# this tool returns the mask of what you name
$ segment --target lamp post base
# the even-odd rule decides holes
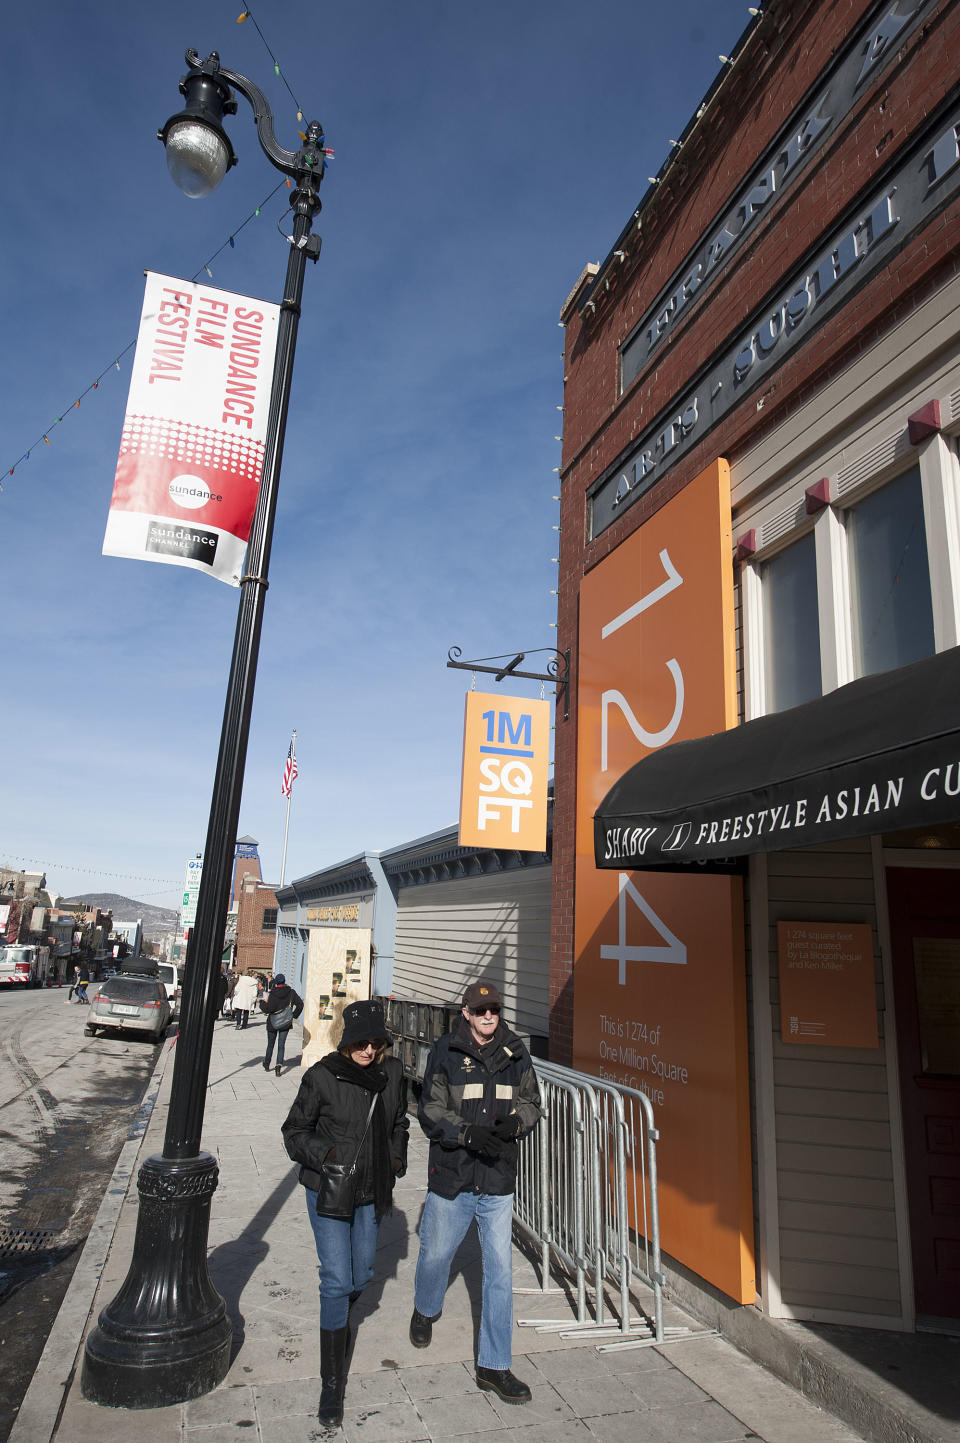
[[[139,1211],[132,1259],[127,1276],[117,1296],[104,1309],[86,1342],[81,1379],[82,1396],[97,1404],[126,1409],[156,1408],[199,1397],[215,1388],[228,1372],[233,1330],[225,1303],[210,1279],[206,1257],[211,1198],[218,1182],[218,1166],[212,1155],[204,1153],[183,1160],[152,1156],[142,1166],[138,1175]]]

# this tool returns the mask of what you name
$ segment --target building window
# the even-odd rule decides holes
[[[261,931],[276,931],[278,912],[278,908],[265,908],[262,915]]]
[[[846,516],[854,667],[856,676],[866,676],[899,667],[932,654],[936,650],[919,466],[914,468],[852,507]]]
[[[781,711],[821,695],[821,662],[818,618],[815,540],[812,531],[764,564],[761,571],[765,709],[768,713]]]

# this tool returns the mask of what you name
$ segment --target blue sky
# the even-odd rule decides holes
[[[315,3],[263,0],[252,11],[308,119],[319,118],[336,153],[323,185],[322,256],[306,280],[239,831],[258,838],[265,877],[278,878],[285,806],[279,784],[293,726],[300,770],[290,823],[287,881],[367,848],[388,848],[456,820],[465,674],[444,667],[450,645],[472,658],[553,645],[554,599],[562,359],[561,307],[586,262],[603,259],[750,17],[739,3],[529,0]],[[240,162],[211,198],[189,201],[170,182],[156,130],[181,104],[177,89],[188,45],[253,78],[269,96],[282,144],[297,145],[295,108],[252,23],[236,24],[237,0],[169,0],[157,5],[50,3],[7,11],[0,105],[3,141],[0,522],[4,639],[0,863],[46,870],[51,888],[64,894],[104,889],[175,907],[186,858],[203,848],[239,592],[196,572],[100,556],[133,354],[111,364],[137,333],[145,269],[191,278],[281,179],[262,155],[246,101],[228,126]],[[278,195],[210,266],[216,286],[279,301],[286,262]],[[106,367],[98,388],[73,404]]]

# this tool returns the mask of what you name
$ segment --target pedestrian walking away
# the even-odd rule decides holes
[[[280,1077],[283,1064],[286,1041],[294,1021],[303,1011],[303,999],[287,984],[284,973],[279,973],[272,980],[269,994],[259,1000],[260,1009],[267,1017],[266,1030],[267,1034],[266,1051],[263,1063],[264,1070],[269,1070],[276,1043],[276,1076]]]
[[[74,994],[78,987],[79,975],[79,965],[73,967],[73,974],[65,1005],[70,1005]]]
[[[241,974],[237,980],[233,996],[233,1012],[236,1029],[244,1029],[248,1026],[250,1010],[254,1007],[257,1000],[258,991],[256,978],[249,974]]]
[[[381,1003],[360,1000],[343,1009],[343,1030],[337,1051],[325,1056],[305,1073],[295,1100],[281,1129],[288,1156],[298,1163],[319,1264],[321,1393],[317,1419],[330,1430],[341,1424],[348,1363],[350,1309],[373,1276],[379,1222],[391,1206],[393,1184],[406,1170],[408,1130],[406,1081],[400,1061],[386,1055],[391,1044]]]
[[[540,1095],[528,1050],[501,1018],[501,994],[492,982],[481,980],[467,987],[457,1028],[434,1043],[427,1062],[418,1111],[419,1122],[430,1141],[427,1194],[419,1229],[420,1242],[410,1340],[419,1349],[430,1345],[433,1327],[441,1315],[453,1257],[471,1223],[476,1220],[482,1253],[482,1299],[476,1370],[478,1388],[495,1392],[505,1403],[520,1404],[530,1401],[530,1389],[511,1372],[513,1316],[512,1275],[512,1221],[518,1140],[532,1131],[541,1116]]]
[[[231,971],[227,978],[226,994],[222,1007],[224,1017],[228,1019],[232,1018],[233,1014],[233,999],[237,982],[237,972]]]

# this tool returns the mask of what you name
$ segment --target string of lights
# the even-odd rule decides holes
[[[281,79],[296,107],[297,120],[302,123],[303,119],[302,108],[265,37],[261,28],[249,7],[245,7],[237,19],[237,23],[241,24],[250,19],[273,63],[275,75]]]
[[[29,460],[33,449],[42,444],[51,446],[50,433],[74,411],[79,409],[82,400],[91,393],[98,390],[101,382],[113,370],[120,371],[120,360],[136,347],[136,336],[117,353],[115,357],[79,394],[73,403],[60,415],[56,416],[40,435],[7,470],[7,477],[13,476],[16,470]],[[235,247],[235,239],[249,223],[260,216],[262,211],[285,185],[286,181],[281,181],[271,191],[263,201],[232,231],[228,237],[208,258],[191,278],[195,282],[203,272],[209,277],[213,277],[212,264],[224,251]],[[4,487],[0,483],[0,492]]]
[[[92,876],[122,880],[165,884],[164,891],[180,886],[175,880],[150,876],[106,872],[90,866],[81,866],[49,861],[34,857],[15,856],[7,853],[4,860],[0,865],[11,871],[23,870],[23,864],[33,864],[45,874],[52,871],[77,872]],[[10,864],[19,862],[19,868]]]

